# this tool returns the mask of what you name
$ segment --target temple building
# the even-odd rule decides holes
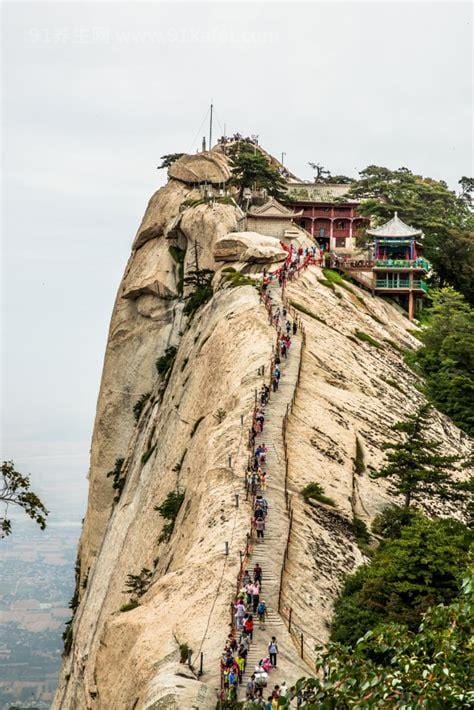
[[[350,184],[313,183],[299,183],[293,182],[288,184],[288,205],[299,212],[294,221],[313,236],[325,251],[330,250],[337,253],[350,252],[356,248],[356,237],[362,233],[369,224],[369,220],[359,215],[357,211],[358,201],[346,197],[350,189]]]
[[[284,241],[288,241],[298,235],[299,231],[296,225],[297,221],[301,216],[302,212],[294,212],[278,202],[275,198],[271,197],[267,201],[260,205],[251,205],[247,212],[247,229],[267,236],[272,236]]]
[[[410,321],[414,317],[417,305],[429,290],[424,278],[430,269],[430,264],[421,256],[423,232],[408,225],[401,220],[396,211],[394,217],[384,224],[376,228],[366,230],[367,234],[374,237],[373,250],[374,256],[373,267],[373,291],[379,295],[388,295],[396,298],[406,307]]]

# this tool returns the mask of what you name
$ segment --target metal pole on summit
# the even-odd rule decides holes
[[[210,109],[210,117],[209,136],[209,144],[208,149],[211,150],[212,146],[212,137],[213,117],[213,105],[211,102]]]

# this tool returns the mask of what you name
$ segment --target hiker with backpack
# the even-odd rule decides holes
[[[276,639],[276,637],[272,636],[270,643],[268,645],[268,649],[270,660],[271,663],[273,668],[277,668],[277,661],[278,647]]]
[[[265,622],[267,610],[266,603],[262,600],[260,600],[257,607],[257,612],[259,623],[259,628],[264,630],[265,628]]]

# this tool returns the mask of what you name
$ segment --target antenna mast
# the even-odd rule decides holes
[[[209,144],[208,149],[211,150],[212,144],[212,137],[213,117],[213,105],[211,102],[210,109],[210,116],[209,135]]]

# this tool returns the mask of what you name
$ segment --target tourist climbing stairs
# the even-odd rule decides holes
[[[285,497],[285,458],[282,427],[287,405],[291,400],[296,386],[301,348],[301,335],[293,336],[288,358],[281,358],[281,377],[278,390],[272,393],[265,410],[265,425],[262,433],[257,435],[255,445],[265,443],[267,450],[265,468],[267,472],[266,488],[262,493],[268,502],[268,510],[263,541],[254,541],[253,549],[248,565],[250,575],[258,562],[263,571],[260,599],[264,601],[267,607],[267,616],[263,628],[259,628],[258,617],[254,614],[254,630],[253,639],[249,649],[246,668],[239,691],[239,699],[244,700],[247,682],[262,659],[268,657],[268,645],[273,635],[276,637],[279,649],[278,667],[270,672],[268,680],[268,691],[288,678],[286,669],[289,659],[293,662],[296,654],[294,644],[278,609],[281,573],[284,561],[285,547],[288,535],[289,521]],[[283,309],[280,290],[276,284],[270,288],[274,309]],[[285,318],[281,325],[285,326]]]

